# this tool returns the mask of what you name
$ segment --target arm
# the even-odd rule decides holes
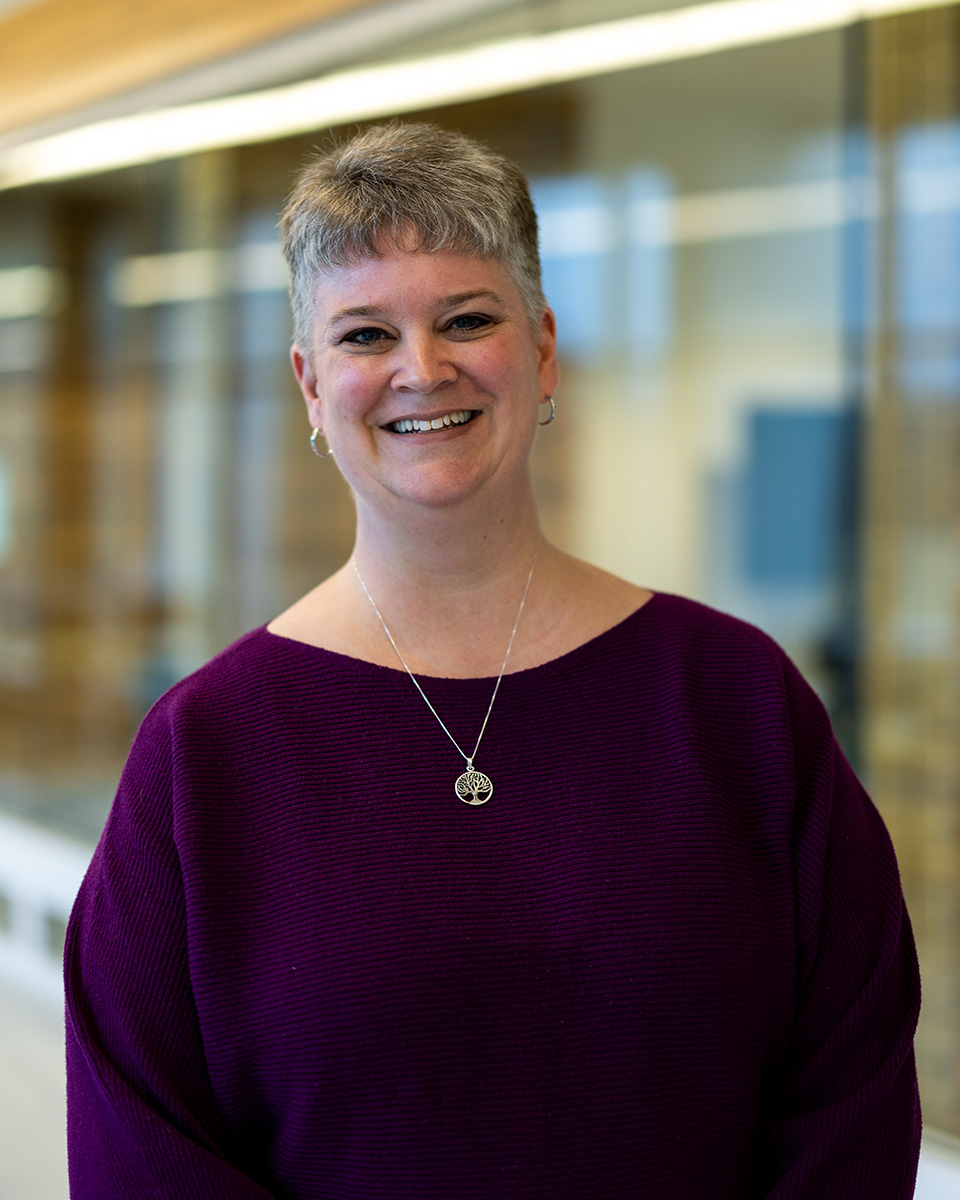
[[[187,1195],[226,1200],[269,1200],[269,1192],[230,1162],[231,1140],[219,1117],[208,1080],[201,1034],[190,983],[183,890],[173,833],[171,766],[168,729],[155,710],[139,735],[126,768],[111,815],[73,910],[65,954],[68,1126],[71,1196],[76,1200],[178,1199]]]
[[[881,820],[834,741],[823,708],[791,667],[785,676],[794,734],[798,803],[793,846],[798,942],[797,987],[793,1045],[770,1112],[765,1115],[770,1166],[768,1200],[908,1200],[913,1196],[921,1124],[912,1044],[920,1002],[918,966],[892,845]]]

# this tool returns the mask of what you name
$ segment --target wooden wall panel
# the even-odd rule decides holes
[[[905,222],[923,219],[903,206],[906,139],[930,130],[951,131],[960,113],[960,5],[872,21],[866,30],[866,113],[876,152],[881,192],[877,253],[877,326],[868,349],[869,379],[865,457],[865,586],[864,757],[868,783],[893,835],[920,955],[925,995],[916,1045],[925,1123],[960,1136],[960,885],[960,531],[960,404],[939,385],[943,349],[957,344],[957,330],[926,314],[922,340],[917,337],[918,287],[929,313],[937,313],[936,295],[960,285],[960,267],[949,254],[935,268],[912,262],[913,328],[906,324],[903,277]]]
[[[91,104],[213,60],[251,48],[258,43],[373,4],[374,0],[209,0],[149,0],[145,3],[132,3],[128,0],[43,0],[0,17],[0,133],[51,118],[75,107]]]

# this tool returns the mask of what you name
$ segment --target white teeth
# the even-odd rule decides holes
[[[468,422],[474,414],[469,410],[461,410],[428,420],[424,420],[413,418],[404,418],[392,423],[391,428],[397,433],[420,432],[425,432]]]

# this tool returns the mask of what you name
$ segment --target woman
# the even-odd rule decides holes
[[[541,538],[527,463],[536,428],[554,417],[555,322],[540,289],[535,215],[518,169],[469,140],[427,125],[375,127],[307,167],[282,217],[297,327],[292,356],[319,454],[324,440],[355,497],[358,531],[351,561],[265,628],[248,635],[167,694],[146,717],[74,914],[67,947],[69,1098],[72,1191],[76,1197],[583,1198],[910,1197],[920,1136],[912,1044],[919,997],[916,962],[891,847],[879,818],[835,745],[824,711],[783,653],[760,632],[691,602],[643,590],[567,556]]]

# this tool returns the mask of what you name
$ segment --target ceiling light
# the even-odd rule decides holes
[[[210,101],[155,110],[98,122],[9,148],[0,154],[0,189],[72,177],[223,147],[264,141],[345,123],[496,95],[656,63],[661,63],[843,27],[865,18],[946,5],[954,0],[720,0],[684,8],[555,32],[495,41],[420,59],[337,72],[317,80]]]

